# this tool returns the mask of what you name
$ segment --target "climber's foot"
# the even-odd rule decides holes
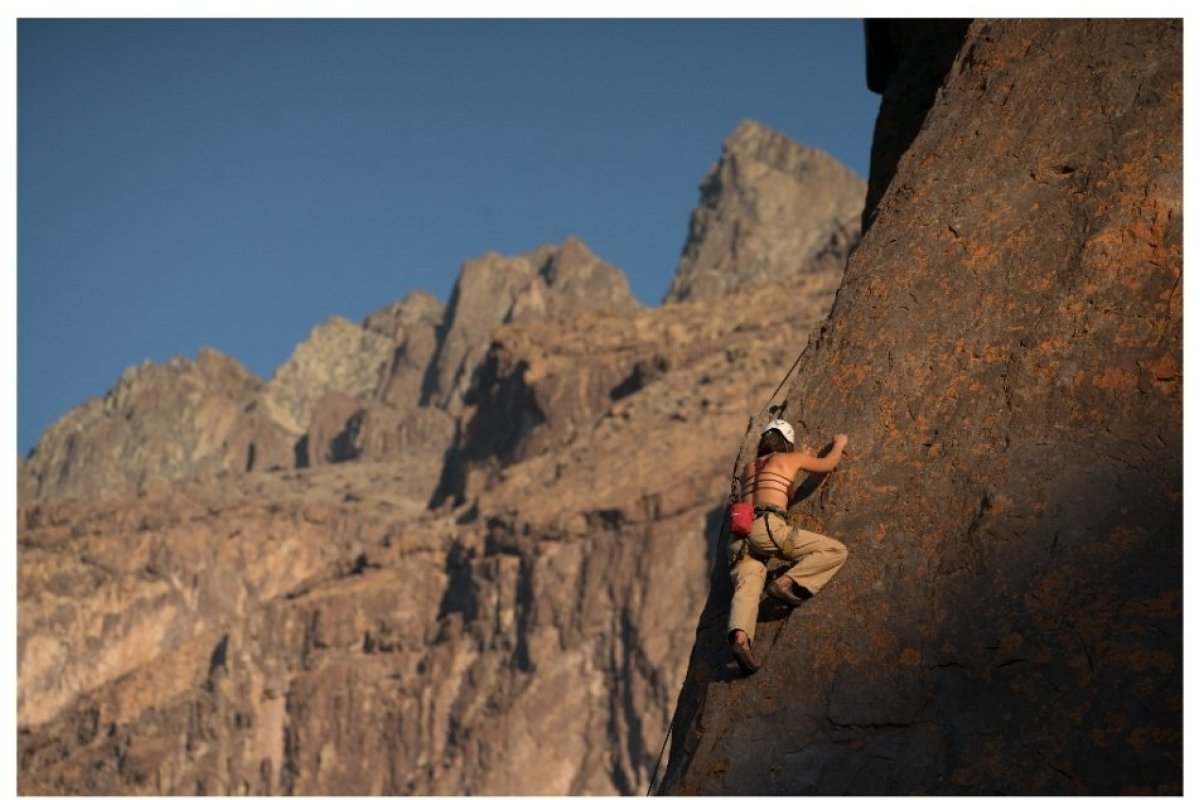
[[[783,576],[767,583],[766,591],[772,597],[779,600],[792,607],[800,606],[806,599],[805,595],[812,596],[808,592],[797,584],[789,576]]]
[[[750,673],[756,672],[761,666],[753,654],[751,647],[751,643],[745,632],[740,630],[735,632],[731,639],[731,648],[734,656],[743,669]]]

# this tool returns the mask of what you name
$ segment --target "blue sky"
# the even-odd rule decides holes
[[[194,356],[206,344],[232,356],[265,379],[323,319],[334,313],[355,320],[419,288],[446,300],[462,262],[490,250],[513,255],[573,234],[626,273],[639,300],[656,306],[673,275],[702,177],[719,156],[721,143],[743,118],[752,118],[830,153],[865,178],[878,97],[866,89],[860,20],[25,20],[17,29],[17,350],[18,450],[26,454],[47,426],[89,397],[102,395],[130,364]]]

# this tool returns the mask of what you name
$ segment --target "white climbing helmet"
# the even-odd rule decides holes
[[[778,430],[790,444],[795,444],[795,435],[792,426],[787,422],[781,419],[775,419],[768,423],[763,429],[762,434],[764,435],[771,430]]]

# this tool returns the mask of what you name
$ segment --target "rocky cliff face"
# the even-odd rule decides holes
[[[306,430],[312,420],[314,408],[327,393],[335,392],[362,400],[372,397],[380,383],[382,370],[389,364],[394,348],[394,337],[380,334],[367,325],[357,325],[343,318],[334,316],[313,330],[308,339],[298,345],[289,359],[277,369],[267,388],[268,394],[282,411],[281,417],[289,429],[298,432]]]
[[[622,314],[641,306],[631,294],[626,277],[617,269],[597,258],[580,240],[568,238],[560,248],[544,247],[524,256],[508,259],[492,253],[464,264],[450,302],[438,351],[427,376],[422,402],[457,412],[471,387],[475,371],[484,358],[491,331],[501,324],[524,322],[539,319],[563,319],[585,311]]]
[[[743,299],[773,310],[749,325],[720,315],[723,300],[673,306],[661,320],[655,312],[517,327],[504,331],[505,353],[481,386],[480,397],[525,396],[553,423],[537,427],[522,457],[488,465],[459,506],[436,512],[408,500],[395,462],[354,461],[305,469],[157,484],[135,499],[48,500],[21,511],[20,707],[22,792],[626,794],[645,790],[683,673],[693,620],[702,608],[716,531],[713,503],[728,487],[724,455],[744,430],[749,404],[769,394],[785,353],[827,312],[836,282],[803,275],[788,287],[797,305],[770,303],[782,287],[761,287]],[[665,333],[673,359],[637,386],[639,347],[660,354]],[[543,391],[549,375],[596,392]],[[680,451],[690,453],[686,470],[661,468]],[[490,452],[467,435],[462,446],[467,453]],[[689,389],[714,384],[702,397]],[[592,357],[577,358],[585,342]]]
[[[827,270],[744,291],[731,302],[755,314],[732,315],[726,298],[708,298],[652,310],[637,307],[622,276],[575,239],[512,258],[491,255],[466,263],[447,308],[420,292],[375,312],[360,326],[335,318],[318,327],[266,384],[216,352],[138,370],[109,394],[55,425],[25,466],[19,517],[19,782],[22,793],[607,794],[645,792],[684,672],[694,620],[702,609],[732,448],[813,328],[828,314],[840,275]],[[215,404],[221,398],[219,426],[194,410]],[[211,461],[200,444],[219,442]],[[120,469],[132,458],[145,474]]]
[[[701,205],[692,213],[689,235],[665,302],[728,294],[738,286],[774,282],[791,275],[819,272],[841,275],[847,257],[858,239],[866,185],[862,179],[824,152],[800,145],[752,120],[741,123],[724,144],[721,158],[701,183]]]
[[[1178,21],[973,21],[930,96],[936,98],[903,156],[849,265],[832,315],[801,361],[786,413],[819,439],[846,430],[851,444],[841,467],[799,506],[849,546],[850,560],[827,590],[790,615],[764,603],[757,643],[766,665],[748,680],[737,678],[724,641],[729,584],[720,568],[701,621],[674,732],[666,792],[726,794],[1117,794],[1182,792],[1182,23]],[[887,82],[885,107],[903,103]]]
[[[44,497],[92,495],[103,492],[135,492],[151,481],[180,479],[199,472],[242,471],[292,463],[291,437],[268,400],[261,402],[264,383],[232,359],[206,347],[195,362],[178,357],[161,366],[149,362],[129,369],[103,398],[94,399],[67,414],[46,433],[20,469],[19,495],[22,505]]]
[[[622,507],[629,502],[641,503],[646,481],[704,504],[713,495],[684,486],[709,487],[713,475],[724,476],[724,469],[710,467],[698,454],[712,447],[715,460],[731,440],[711,436],[712,415],[722,414],[722,430],[737,438],[737,427],[771,394],[770,380],[787,372],[779,354],[807,335],[832,304],[840,277],[829,273],[796,276],[774,285],[748,287],[732,295],[647,310],[628,316],[582,316],[569,322],[514,326],[497,332],[481,374],[483,383],[475,399],[477,409],[450,452],[441,495],[462,501],[477,497],[482,504],[504,496],[516,507],[523,494],[554,493],[572,453],[586,452],[604,472],[585,471],[555,505],[570,505],[582,497]],[[692,453],[679,475],[654,475],[672,459],[671,452]],[[628,431],[615,447],[606,446],[613,425]],[[731,302],[757,311],[749,316],[728,313]],[[538,470],[528,482],[516,479],[531,469]]]
[[[365,327],[390,337],[397,343],[392,358],[378,387],[376,398],[388,405],[400,408],[412,407],[418,404],[427,371],[435,356],[438,344],[437,332],[445,315],[445,310],[441,303],[431,295],[417,291],[399,302],[370,315],[364,323]]]

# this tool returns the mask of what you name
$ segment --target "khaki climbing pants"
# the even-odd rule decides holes
[[[811,594],[816,595],[840,569],[846,560],[848,552],[845,546],[832,538],[796,527],[790,527],[784,518],[772,513],[755,518],[743,555],[743,540],[731,537],[728,549],[733,590],[728,630],[742,629],[753,641],[760,599],[767,576],[766,559],[776,558],[792,564],[785,573]]]

